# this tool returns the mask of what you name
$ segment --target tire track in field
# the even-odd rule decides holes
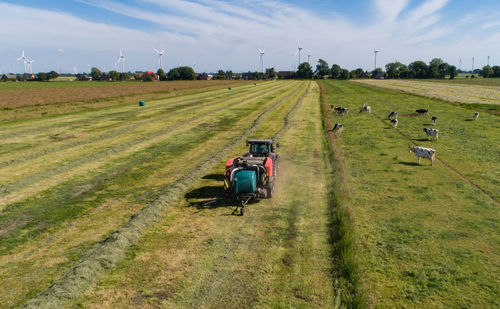
[[[89,121],[96,122],[99,120],[114,117],[118,117],[128,115],[132,115],[138,111],[134,109],[129,111],[119,112],[112,112],[102,115],[94,117],[89,116],[83,122],[82,119],[68,121],[61,123],[47,125],[43,126],[43,121],[41,127],[31,127],[27,129],[19,131],[13,131],[6,133],[0,135],[0,139],[9,137],[14,134],[18,135],[23,134],[68,126],[75,123],[88,123]],[[224,92],[214,97],[210,94],[195,98],[189,98],[179,101],[175,101],[175,97],[165,99],[174,101],[175,106],[163,106],[149,107],[147,111],[157,111],[162,112],[164,110],[176,109],[178,107],[188,106],[197,102],[201,102],[207,98],[210,98],[210,101],[219,99],[225,97],[231,98],[239,94],[239,93],[247,91],[249,87],[241,87],[228,95]],[[117,106],[107,107],[103,109],[113,109],[120,108],[120,105]],[[152,101],[162,101],[160,99]],[[220,91],[219,89],[212,92]],[[91,113],[94,111],[86,111]],[[191,96],[191,94],[186,96]]]
[[[213,258],[214,262],[211,268],[211,271],[207,273],[206,277],[202,278],[202,281],[197,291],[194,293],[192,301],[200,300],[213,299],[218,296],[211,293],[220,291],[222,282],[229,282],[233,276],[233,274],[226,265],[227,261],[226,257],[237,251],[245,242],[243,241],[244,237],[241,233],[235,233],[229,240],[223,243],[223,248],[220,249],[220,253],[217,257]],[[309,82],[307,89],[298,100],[283,119],[283,126],[272,136],[281,139],[289,128],[290,129],[292,117],[303,102],[304,98],[308,95],[311,88],[311,82]],[[203,307],[203,304],[195,302],[194,307]],[[252,216],[247,223],[251,224],[255,221]],[[246,287],[247,291],[250,287]],[[211,287],[208,289],[205,287]]]
[[[435,158],[440,162],[449,170],[460,178],[464,181],[470,185],[474,187],[481,192],[493,202],[498,206],[500,206],[500,201],[499,201],[489,193],[486,191],[481,187],[468,178],[436,155]],[[399,129],[394,129],[402,136],[409,141],[415,146],[419,145],[410,137]],[[392,128],[392,125],[387,124],[387,122],[381,117],[375,114],[372,115],[374,115],[387,126],[391,128]]]
[[[33,174],[10,183],[6,184],[0,186],[0,200],[8,198],[8,196],[27,187],[40,182],[46,179],[68,171],[89,162],[95,161],[110,155],[122,152],[137,145],[159,136],[166,134],[175,129],[181,126],[206,117],[206,114],[200,114],[177,122],[160,130],[150,133],[149,134],[124,143],[107,148],[95,153],[90,154],[62,164],[58,166]],[[216,113],[220,111],[227,110],[228,106],[224,105],[211,112]],[[232,104],[232,108],[246,103],[253,98],[248,99],[250,100],[244,100],[236,104]]]
[[[197,165],[170,185],[158,198],[131,217],[129,221],[115,231],[103,241],[95,245],[90,251],[87,257],[80,261],[63,276],[53,282],[49,288],[36,297],[30,300],[25,304],[25,308],[54,308],[63,306],[66,302],[79,296],[91,283],[95,282],[99,274],[108,269],[112,268],[125,257],[126,252],[143,234],[149,228],[163,217],[167,208],[182,198],[183,194],[192,188],[194,183],[207,173],[217,164],[243,143],[262,126],[265,117],[305,87],[298,87],[296,89],[259,114],[248,129],[242,134],[231,141],[220,150],[208,155],[209,159]]]
[[[175,111],[153,119],[149,118],[137,121],[132,124],[113,129],[103,134],[83,140],[78,140],[48,149],[41,150],[37,152],[18,157],[8,160],[0,162],[0,168],[24,162],[28,160],[32,160],[52,153],[67,150],[79,146],[90,144],[95,142],[113,138],[136,129],[142,125],[151,123],[153,121],[155,122],[165,120],[178,115],[190,112],[197,109],[200,100],[193,100],[196,102],[192,102],[178,106],[171,107],[163,111],[166,112],[169,110],[175,110]],[[291,84],[286,84],[264,89],[267,90],[256,93],[250,93],[242,98],[245,98],[258,95],[265,95],[279,89],[288,87]],[[220,104],[225,104],[217,100],[221,97],[216,97],[210,100],[216,102],[204,103],[201,108],[209,107]],[[187,107],[184,109],[178,110],[179,107]]]

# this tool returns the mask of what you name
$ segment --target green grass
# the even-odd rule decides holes
[[[344,129],[336,144],[336,158],[345,162],[346,176],[336,181],[341,190],[336,195],[337,203],[346,216],[342,217],[347,251],[343,252],[346,266],[356,285],[356,292],[362,304],[372,307],[499,307],[499,256],[495,249],[500,243],[497,231],[500,226],[499,205],[439,162],[432,167],[425,159],[419,167],[414,155],[407,152],[411,142],[399,133],[403,133],[418,144],[437,149],[437,156],[498,200],[500,195],[497,179],[500,165],[500,129],[497,116],[485,114],[482,122],[469,121],[470,111],[442,101],[423,98],[346,82],[330,81],[322,83],[326,86],[328,104],[350,107],[350,116],[333,116],[334,122],[344,123]],[[422,127],[432,127],[429,120],[435,114],[438,118],[437,127],[440,131],[439,141],[426,141]],[[385,118],[393,110],[400,114],[398,130],[394,130]],[[429,117],[401,117],[402,114],[409,114],[418,108],[429,108]],[[358,110],[364,101],[371,106],[372,114],[359,114]]]
[[[225,165],[223,160],[188,192],[184,200],[170,210],[168,215],[146,233],[139,243],[129,251],[128,256],[116,269],[105,273],[99,282],[84,293],[72,305],[87,307],[96,305],[118,307],[129,305],[177,308],[194,307],[214,308],[269,307],[315,308],[334,307],[336,303],[334,272],[331,261],[332,255],[329,239],[329,208],[328,199],[329,161],[324,161],[322,137],[319,107],[317,103],[317,88],[313,87],[292,117],[292,122],[282,139],[279,151],[282,157],[278,185],[273,199],[261,201],[247,205],[244,217],[230,215],[237,202],[233,200],[219,201],[210,205],[202,205],[206,201],[222,195],[222,183],[219,176]],[[285,125],[283,120],[300,97],[294,96],[283,105],[269,113],[263,125],[253,136],[258,137],[269,137]],[[233,156],[243,153],[247,148],[243,144],[233,152]]]
[[[1,235],[0,273],[2,306],[21,304],[49,286],[51,281],[57,278],[85,254],[87,250],[126,221],[132,215],[162,194],[167,187],[189,170],[207,159],[206,151],[219,149],[249,128],[258,114],[274,105],[298,88],[299,83],[284,82],[258,87],[233,87],[234,95],[217,90],[168,100],[174,104],[165,106],[165,102],[151,103],[148,108],[156,112],[134,108],[142,117],[117,119],[114,126],[88,127],[88,134],[49,143],[35,131],[24,132],[39,146],[30,148],[35,156],[20,147],[6,149],[2,158],[25,156],[23,160],[0,166],[4,170],[27,165],[38,160],[47,161],[48,165],[32,165],[30,173],[43,172],[57,159],[69,164],[70,169],[65,172],[55,169],[55,182],[42,181],[47,190],[39,190],[38,186],[27,185],[26,197],[2,206],[0,213]],[[127,128],[131,123],[150,120],[134,131],[123,130],[109,143],[94,140],[79,151],[77,140],[85,140],[114,129]],[[47,120],[32,120],[40,127],[59,123],[62,133],[71,131],[72,122],[67,120],[80,117],[78,113]],[[87,155],[98,154],[101,150],[109,154],[94,162],[87,160],[77,167],[72,163]],[[92,115],[110,112],[106,107],[77,122],[84,125],[86,120],[92,125]],[[29,119],[20,128],[13,122],[12,131],[29,129]],[[112,149],[128,143],[134,147],[115,153]],[[199,102],[201,97],[218,97],[211,103]],[[175,103],[181,112],[168,117],[174,110]],[[62,150],[61,145],[68,145],[65,151],[50,151],[54,148]],[[7,134],[10,126],[4,125],[3,132]],[[201,107],[193,108],[192,102],[197,102]],[[183,109],[192,111],[182,113]],[[27,173],[24,178],[31,177]]]

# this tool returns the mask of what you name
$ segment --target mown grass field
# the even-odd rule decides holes
[[[472,111],[443,101],[348,82],[336,81],[289,81],[233,84],[229,91],[226,84],[199,83],[177,88],[172,83],[168,92],[142,89],[143,94],[133,92],[97,100],[22,106],[1,111],[0,133],[0,307],[51,307],[118,308],[125,307],[210,308],[499,307],[499,282],[500,126],[497,115],[482,113],[478,121],[472,121]],[[274,198],[249,204],[244,217],[230,215],[238,202],[221,198],[225,160],[245,152],[245,139],[271,137],[280,142],[281,165]],[[432,168],[425,159],[419,167],[413,154],[407,153],[411,142],[437,149],[437,160]],[[427,141],[422,127],[432,127],[430,116],[438,116],[439,141]],[[350,115],[341,117],[320,108],[333,104],[350,108]],[[393,109],[400,113],[398,130],[394,130],[385,119]],[[326,131],[337,121],[346,126],[340,137]],[[372,115],[357,113],[363,101],[372,107]],[[415,117],[413,113],[416,108],[430,108],[429,116]],[[136,105],[140,98],[148,98],[145,108]],[[85,91],[102,87],[89,86]]]
[[[336,201],[340,209],[339,216],[343,218],[344,247],[343,260],[356,285],[356,299],[369,307],[463,308],[467,307],[488,308],[499,306],[500,273],[499,269],[500,185],[500,124],[498,116],[482,113],[480,121],[472,122],[470,110],[454,106],[446,102],[409,95],[349,82],[325,81],[323,85],[326,104],[350,108],[349,116],[330,115],[333,123],[338,122],[345,126],[341,136],[335,139],[336,162],[344,166],[342,178],[336,177]],[[427,160],[422,160],[422,165],[417,165],[415,156],[407,150],[412,143],[436,149],[438,159],[432,168]],[[432,127],[430,116],[438,116],[436,128],[440,129],[439,141],[428,141],[422,127]],[[400,114],[398,129],[394,130],[386,118],[392,110]],[[420,108],[429,108],[429,116],[414,117],[414,111]],[[371,105],[372,115],[358,113],[362,103]]]
[[[458,106],[468,108],[472,110],[500,114],[500,79],[494,79],[466,80],[399,80],[391,79],[385,80],[363,79],[355,80],[354,82],[365,84],[402,92],[451,102]]]
[[[330,242],[329,166],[320,119],[319,88],[314,82],[285,81],[236,86],[230,91],[225,88],[148,101],[146,107],[138,107],[137,102],[73,111],[57,115],[4,122],[0,127],[2,142],[0,151],[0,303],[3,308],[27,303],[34,308],[47,303],[56,306],[115,306],[240,307],[250,303],[256,306],[330,306],[341,300],[335,293],[333,258]],[[249,205],[245,217],[230,216],[237,201],[226,200],[204,207],[202,202],[222,195],[221,171],[227,158],[243,153],[245,140],[251,137],[275,137],[282,142],[282,177],[276,198]]]

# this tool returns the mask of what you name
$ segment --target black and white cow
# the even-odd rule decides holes
[[[418,109],[417,108],[416,113],[423,115],[421,114],[428,114],[428,109]]]
[[[337,134],[340,134],[341,133],[343,129],[343,125],[340,123],[336,123],[333,128],[333,132]]]
[[[436,125],[437,118],[438,117],[434,116],[433,115],[432,120],[433,125]]]
[[[434,138],[437,140],[438,138],[439,131],[438,129],[428,128],[424,128],[423,130],[426,134],[428,139],[431,138],[431,139]]]
[[[422,158],[422,157],[430,160],[431,164],[432,167],[433,163],[433,159],[434,161],[436,151],[434,149],[422,147],[414,147],[410,146],[410,151],[408,152],[414,152],[418,160],[418,164],[420,164],[420,158]]]
[[[477,120],[479,116],[479,113],[478,112],[474,112],[473,117],[474,120]]]
[[[360,113],[364,112],[368,112],[370,115],[371,111],[371,107],[366,105],[366,103],[363,103],[362,108],[361,107]]]
[[[395,128],[396,130],[398,123],[398,119],[392,119],[390,122],[392,123],[394,129]]]
[[[398,112],[394,111],[393,111],[389,114],[388,118],[389,120],[393,119],[397,119],[398,115]]]

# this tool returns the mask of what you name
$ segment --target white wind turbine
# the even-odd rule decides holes
[[[297,51],[298,55],[299,65],[300,67],[301,61],[300,63],[301,59],[300,61],[301,57],[301,52],[303,48],[300,45],[299,39],[297,42]]]
[[[158,50],[154,48],[153,50],[158,54],[159,58],[159,68],[163,69],[162,62],[162,57],[164,53],[166,50],[166,48],[161,51]]]
[[[21,55],[20,57],[16,59],[16,61],[20,61],[23,60],[24,66],[24,73],[28,72],[27,71],[27,65],[28,59],[24,54],[24,50],[23,50]]]
[[[27,66],[27,71],[30,71],[28,72],[33,73],[32,68],[32,63],[36,61],[32,60],[34,59],[30,59],[26,58]]]
[[[126,59],[122,52],[121,48],[120,51],[120,55],[117,61],[117,63],[118,65],[121,61],[122,65],[122,73],[125,72],[124,66],[125,64],[125,59]]]
[[[258,50],[260,54],[260,58],[261,70],[262,74],[264,74],[264,58],[265,50],[258,49]]]

